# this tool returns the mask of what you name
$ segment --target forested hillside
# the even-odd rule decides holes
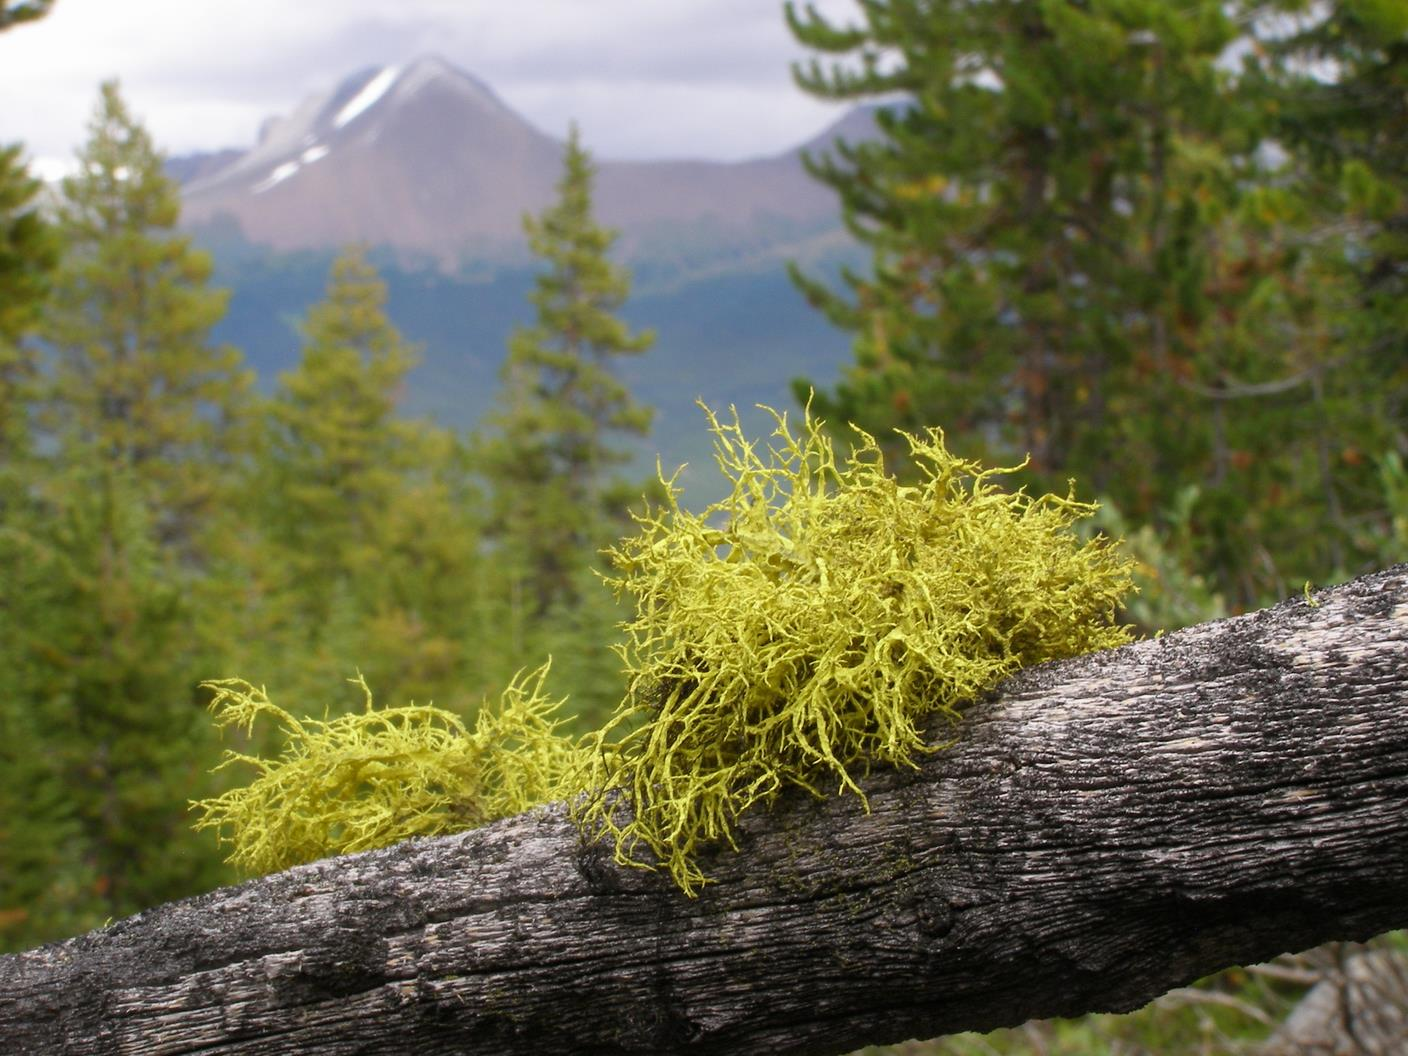
[[[746,266],[693,276],[659,276],[654,283],[633,268],[638,286],[620,314],[637,328],[652,328],[658,335],[652,354],[622,365],[621,376],[643,402],[658,409],[658,425],[650,435],[630,442],[640,474],[652,471],[657,454],[667,467],[690,463],[691,501],[704,502],[718,498],[704,422],[694,401],[700,398],[717,407],[734,403],[757,428],[765,422],[753,405],[785,403],[793,378],[837,379],[848,354],[848,337],[809,307],[778,264]],[[476,426],[491,407],[508,334],[532,318],[527,296],[535,273],[527,266],[486,268],[483,274],[447,273],[430,263],[406,263],[387,250],[369,253],[388,288],[388,311],[404,335],[421,349],[420,362],[409,372],[399,406],[403,415],[429,417],[446,428],[462,430]],[[244,350],[259,387],[266,389],[298,359],[299,337],[294,323],[320,296],[334,252],[278,254],[247,247],[242,251],[226,242],[213,246],[214,283],[230,291],[229,310],[212,334]],[[861,259],[857,248],[837,251],[837,259]]]

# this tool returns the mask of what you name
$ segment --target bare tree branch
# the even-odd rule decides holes
[[[1398,1056],[1408,1050],[1408,958],[1402,949],[1372,948],[1336,943],[1317,953],[1331,962],[1321,967],[1317,981],[1258,1052],[1259,1056]]]
[[[464,834],[315,863],[151,911],[67,942],[0,959],[0,1051],[23,1054],[682,1053],[844,1053],[861,1045],[1096,1011],[1125,1011],[1214,970],[1336,940],[1359,940],[1408,923],[1408,566],[1399,566],[1304,600],[1019,675],[970,709],[956,744],[913,771],[876,773],[867,780],[869,814],[854,795],[819,801],[796,795],[744,821],[740,852],[722,851],[703,864],[717,882],[689,901],[658,874],[615,866],[607,849],[583,844],[560,804]]]

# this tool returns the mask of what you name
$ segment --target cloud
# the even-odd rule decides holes
[[[118,75],[129,102],[163,147],[173,153],[251,144],[261,122],[358,70],[436,52],[490,84],[506,102],[548,132],[560,135],[576,116],[599,157],[739,157],[782,150],[806,138],[834,117],[835,109],[805,96],[791,85],[788,64],[801,54],[783,23],[780,3],[758,0],[527,0],[511,5],[498,0],[304,0],[58,0],[49,18],[0,35],[0,96],[10,102],[0,113],[0,142],[23,140],[35,156],[65,156],[81,143],[100,79]],[[854,0],[823,0],[822,9],[838,16],[854,9]]]

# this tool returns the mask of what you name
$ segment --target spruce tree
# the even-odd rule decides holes
[[[180,206],[178,186],[163,173],[163,161],[145,129],[130,114],[115,82],[106,82],[76,174],[64,181],[60,222],[66,256],[56,284],[44,336],[55,351],[54,399],[50,421],[66,453],[85,452],[109,465],[131,471],[161,541],[190,552],[205,516],[219,505],[222,476],[244,441],[240,433],[252,378],[234,347],[210,345],[209,332],[224,315],[228,293],[208,287],[213,262],[175,232]]]
[[[190,832],[185,804],[209,785],[208,771],[219,758],[198,682],[220,661],[200,630],[205,616],[189,599],[189,580],[174,572],[131,472],[92,462],[63,468],[63,483],[46,497],[44,534],[30,536],[20,589],[27,590],[35,614],[32,624],[9,629],[21,654],[23,685],[11,732],[21,740],[6,743],[0,754],[14,753],[17,773],[29,779],[25,797],[0,837],[23,836],[2,850],[27,916],[18,932],[30,942],[47,940],[216,886],[230,877],[214,845]]]
[[[37,324],[58,254],[58,244],[52,226],[41,217],[37,201],[41,184],[27,173],[18,144],[0,149],[0,476],[12,471],[28,447],[29,415],[37,373],[37,348],[27,340]],[[0,493],[0,510],[4,500]]]
[[[282,645],[298,669],[260,676],[293,692],[321,693],[360,668],[383,699],[452,699],[464,695],[465,639],[471,619],[478,537],[464,459],[457,440],[443,430],[397,417],[397,399],[418,355],[386,316],[387,288],[360,248],[351,248],[334,261],[325,298],[310,309],[302,328],[304,347],[298,368],[284,374],[266,412],[267,426],[256,491],[262,496],[264,529],[272,546],[260,575],[275,602],[265,610],[275,621],[263,634]]]
[[[295,560],[299,580],[329,588],[340,578],[376,563],[376,527],[381,513],[394,498],[401,475],[416,462],[417,429],[395,419],[396,397],[418,355],[393,326],[385,314],[386,288],[360,248],[352,248],[333,262],[325,299],[312,307],[301,327],[304,345],[298,368],[283,374],[268,410],[270,422],[268,464],[277,492],[278,519],[277,536]]]
[[[43,755],[30,695],[38,669],[22,635],[31,634],[51,615],[43,590],[46,579],[32,549],[45,524],[33,500],[35,476],[31,438],[33,404],[38,373],[38,350],[26,340],[36,324],[58,252],[51,226],[44,221],[36,204],[41,184],[29,175],[18,144],[0,148],[0,819],[0,862],[0,954],[64,932],[74,924],[63,911],[64,897],[55,893],[58,878],[71,882],[78,872],[62,859],[74,836],[64,801],[62,777]],[[52,0],[19,4],[0,0],[0,31],[44,14]]]
[[[74,823],[65,805],[64,776],[46,755],[34,703],[47,671],[30,646],[54,628],[56,612],[50,592],[52,572],[44,558],[44,540],[53,527],[36,501],[36,489],[42,477],[31,436],[40,376],[37,347],[32,340],[57,255],[57,238],[38,210],[39,182],[29,177],[18,145],[0,149],[0,819],[0,928],[0,951],[23,947],[65,931],[76,923],[64,914],[64,897],[54,891],[76,883],[80,870],[65,857],[73,846]]]
[[[518,576],[515,596],[530,621],[541,620],[556,609],[573,609],[580,602],[585,572],[596,563],[596,551],[611,539],[630,501],[641,493],[619,480],[619,469],[633,457],[624,442],[647,435],[653,412],[636,402],[615,371],[621,358],[643,354],[654,343],[652,332],[633,333],[616,314],[629,295],[630,275],[607,256],[618,235],[596,223],[592,203],[594,168],[574,125],[567,141],[557,200],[540,215],[523,220],[530,247],[544,265],[531,296],[537,322],[517,330],[510,339],[497,409],[487,418],[491,437],[484,453],[495,502],[494,532]]]

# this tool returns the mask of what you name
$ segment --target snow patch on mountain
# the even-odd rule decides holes
[[[300,161],[304,164],[311,164],[324,157],[329,153],[329,147],[323,144],[319,144],[310,147],[304,151],[300,157]]]
[[[244,160],[254,168],[267,160],[276,160],[296,153],[308,142],[316,142],[316,130],[319,114],[328,104],[331,92],[305,99],[290,116],[267,122],[259,143]]]
[[[301,167],[298,161],[292,161],[280,165],[273,169],[267,178],[254,185],[251,189],[251,193],[258,194],[268,190],[279,183],[294,175]]]
[[[400,71],[397,66],[389,66],[384,68],[365,85],[338,113],[333,120],[333,127],[340,129],[347,125],[376,103],[394,84]]]

